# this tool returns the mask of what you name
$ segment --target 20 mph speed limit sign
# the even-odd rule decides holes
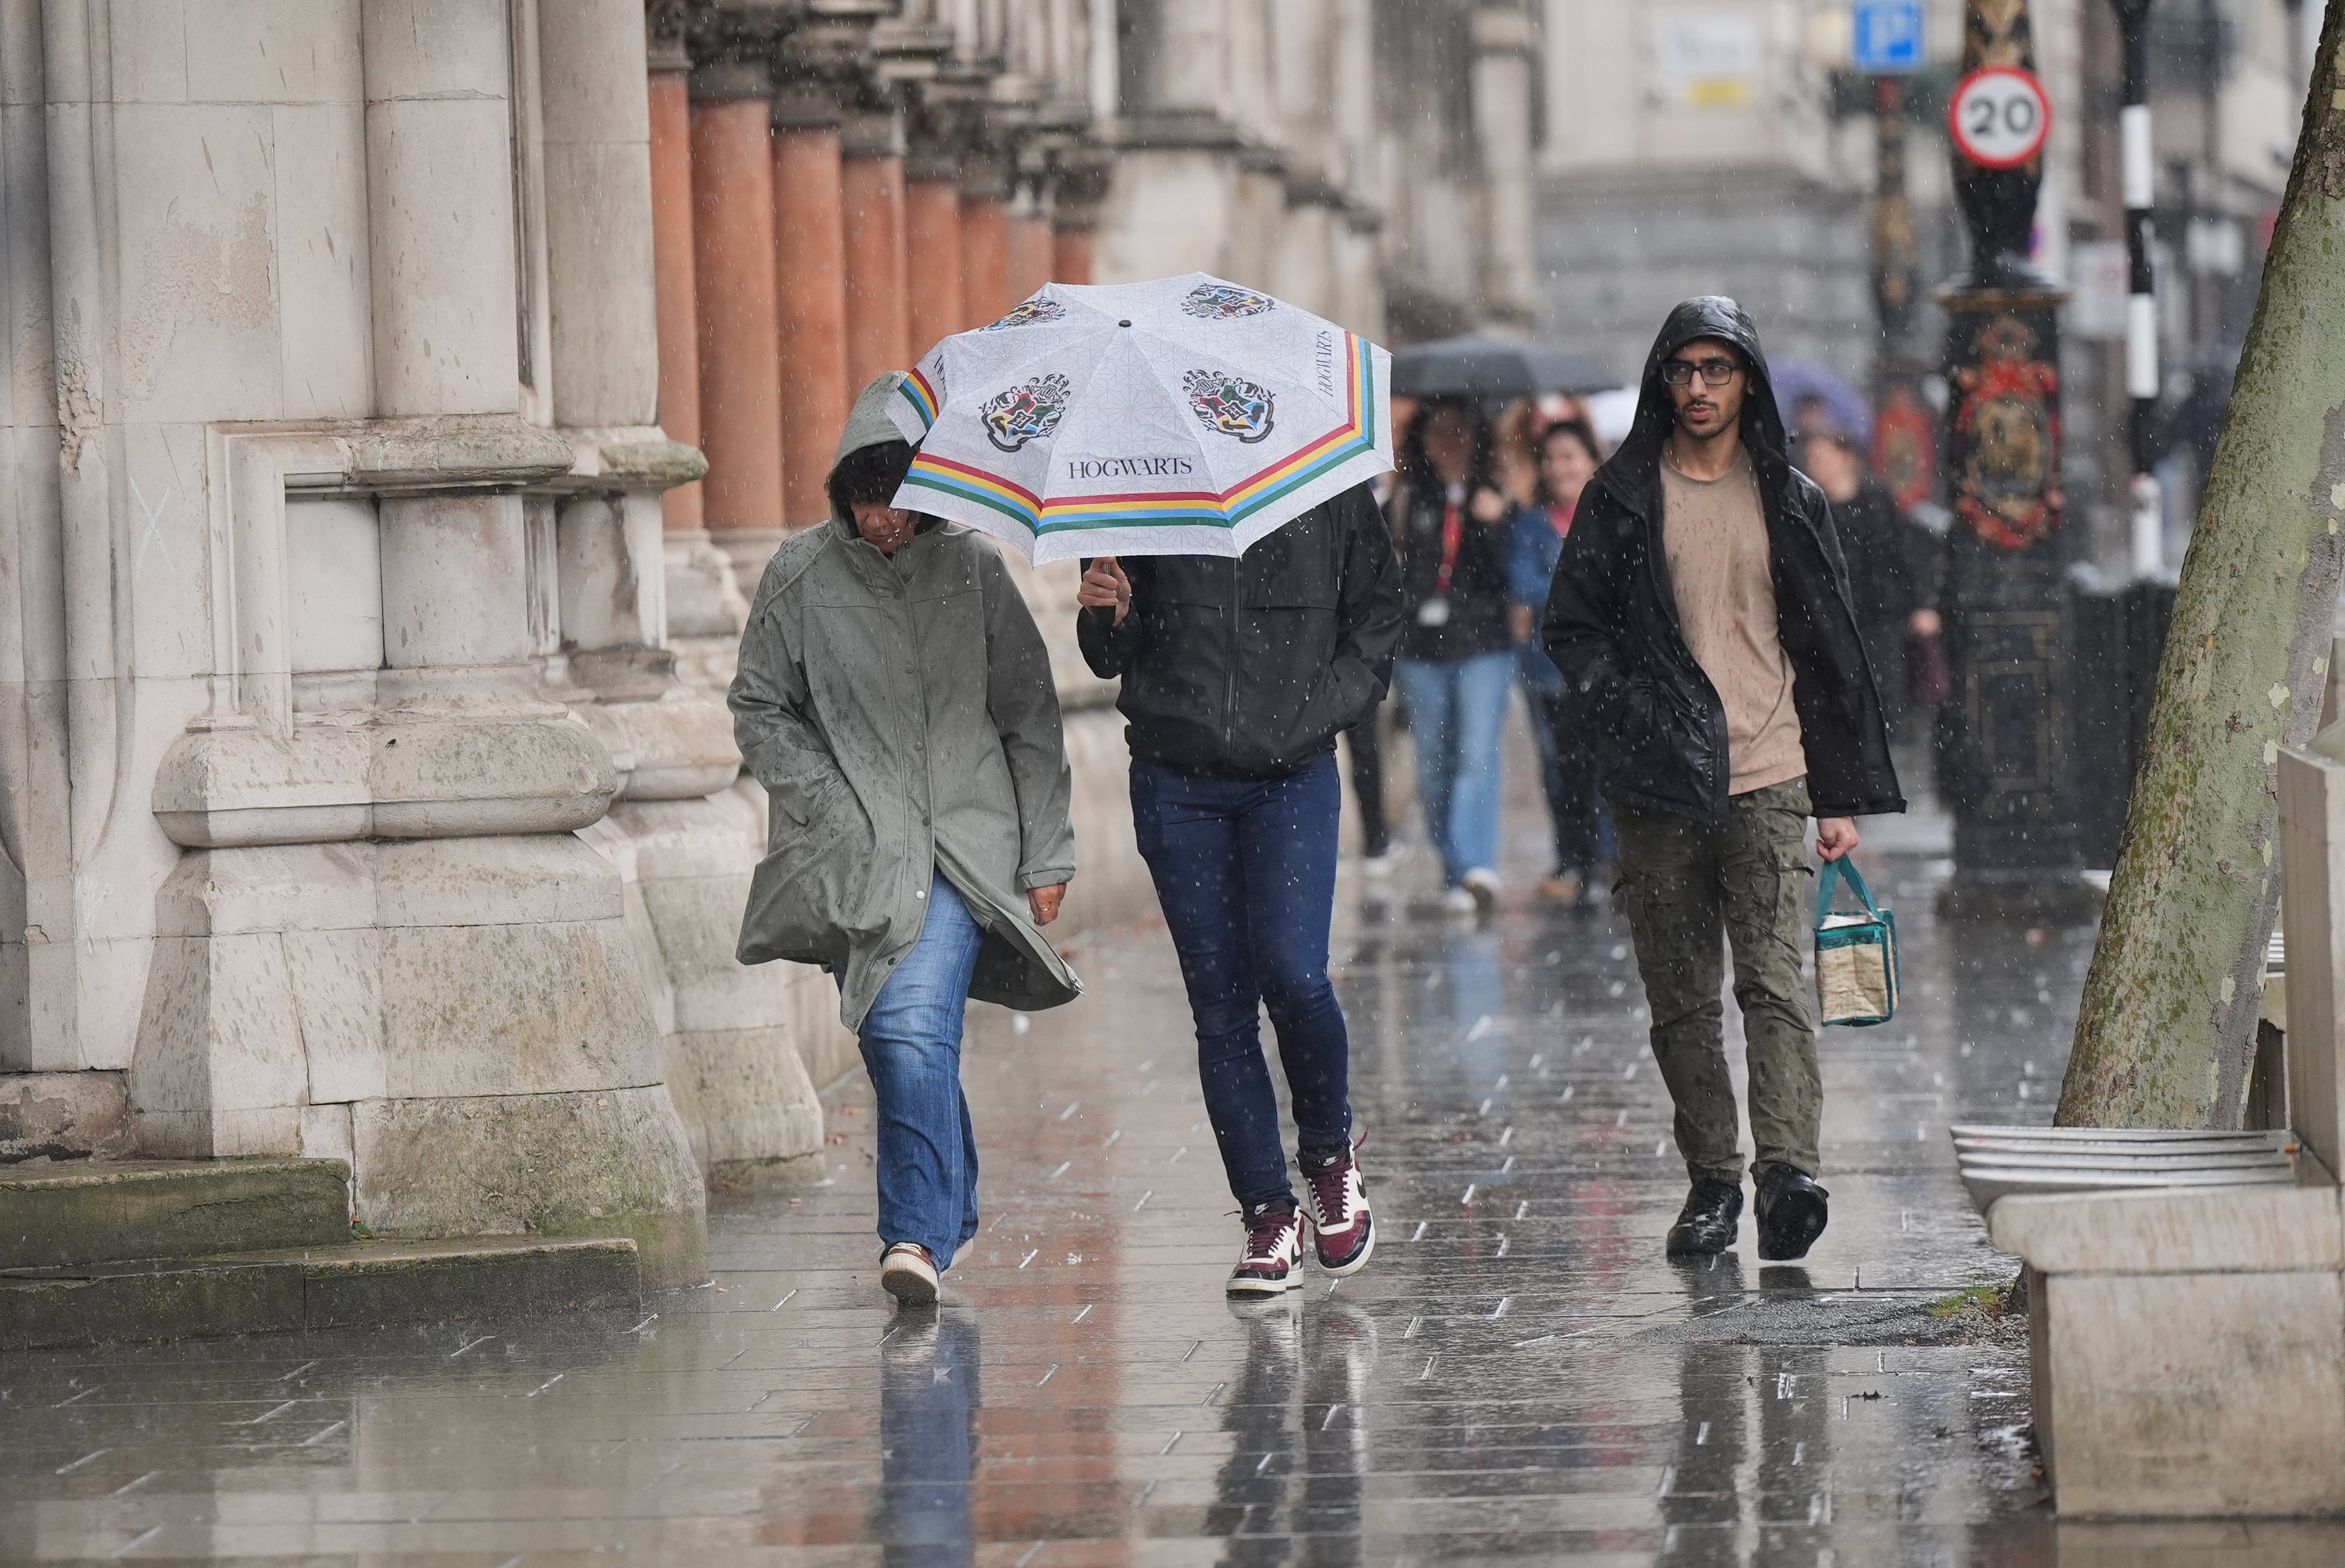
[[[1989,168],[2013,168],[2027,162],[2042,151],[2050,127],[2051,107],[2043,86],[2033,74],[2009,66],[1989,66],[1968,75],[1955,85],[1949,108],[1950,129],[1958,150],[1972,162]]]

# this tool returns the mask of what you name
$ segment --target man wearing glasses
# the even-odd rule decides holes
[[[1650,1009],[1650,1043],[1675,1104],[1675,1134],[1692,1187],[1666,1245],[1670,1257],[1717,1254],[1734,1245],[1743,1206],[1738,1118],[1722,1040],[1722,940],[1733,952],[1735,996],[1744,1017],[1760,1257],[1801,1259],[1826,1227],[1828,1193],[1818,1184],[1821,1097],[1814,1028],[1802,969],[1814,889],[1804,841],[1807,818],[1816,817],[1818,854],[1832,861],[1857,847],[1856,815],[1903,811],[1881,708],[1845,588],[1846,572],[1823,494],[1792,466],[1754,323],[1734,300],[1709,295],[1673,309],[1648,358],[1632,432],[1589,483],[1555,574],[1542,630],[1574,709],[1607,753],[1604,787],[1618,825],[1619,887]]]

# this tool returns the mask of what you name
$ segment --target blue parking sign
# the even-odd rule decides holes
[[[1923,8],[1918,0],[1857,0],[1853,8],[1853,67],[1865,74],[1894,74],[1916,72],[1924,66],[1924,46]]]

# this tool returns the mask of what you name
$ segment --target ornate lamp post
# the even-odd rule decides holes
[[[1954,111],[1954,179],[1972,242],[1972,269],[1938,292],[1949,319],[1944,369],[1950,392],[1942,442],[1952,521],[1943,604],[1954,689],[1940,715],[1941,785],[1954,814],[1957,885],[1968,888],[2054,886],[2073,881],[2080,864],[2076,831],[2062,799],[2070,723],[2066,683],[2070,637],[2062,572],[2070,558],[2064,531],[2056,309],[2067,293],[2026,259],[2041,174],[2046,104],[2035,82],[2032,25],[2025,0],[1970,0]]]

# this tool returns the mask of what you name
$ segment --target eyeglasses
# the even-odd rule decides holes
[[[1711,358],[1696,363],[1677,359],[1666,360],[1660,369],[1666,384],[1674,387],[1687,385],[1698,369],[1705,384],[1715,387],[1724,385],[1741,370],[1741,365],[1723,358]]]

